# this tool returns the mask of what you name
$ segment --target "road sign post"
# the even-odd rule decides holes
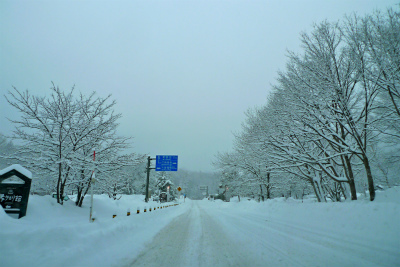
[[[147,173],[146,185],[145,200],[146,204],[149,200],[149,186],[150,170],[153,169],[155,168],[150,168],[151,162],[151,160],[154,160],[154,158],[152,158],[149,156],[148,155],[147,169],[146,167]]]
[[[147,169],[146,167],[147,172],[146,187],[146,192],[145,202],[149,202],[149,185],[150,171],[151,169],[155,169],[157,171],[177,171],[178,169],[178,156],[176,155],[157,155],[156,158],[152,158],[148,155]],[[156,166],[155,168],[151,168],[151,160],[156,160]]]

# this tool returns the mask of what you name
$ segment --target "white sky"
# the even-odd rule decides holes
[[[247,108],[264,104],[279,69],[284,70],[286,50],[299,51],[299,34],[303,31],[310,31],[312,23],[324,20],[335,21],[355,11],[360,15],[388,7],[394,7],[398,0],[326,0],[204,1],[7,1],[1,0],[0,8],[0,133],[10,134],[13,126],[5,118],[15,118],[15,113],[2,96],[14,86],[21,90],[27,89],[34,95],[48,95],[51,81],[67,91],[75,84],[76,90],[88,94],[94,90],[101,98],[111,94],[117,101],[116,111],[122,113],[119,130],[120,135],[134,137],[134,151],[152,155],[172,154],[179,156],[179,167],[196,171],[212,171],[211,162],[218,151],[228,151],[232,148],[233,132],[239,131]]]

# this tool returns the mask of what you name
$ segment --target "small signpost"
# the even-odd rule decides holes
[[[20,218],[26,215],[30,189],[31,185],[32,173],[18,164],[14,164],[0,171],[0,204],[4,209],[6,213],[10,214],[10,216]]]

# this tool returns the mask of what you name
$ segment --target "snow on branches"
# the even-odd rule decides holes
[[[389,9],[385,14],[378,12],[362,18],[356,16],[348,17],[342,24],[325,22],[314,25],[313,32],[301,34],[303,54],[289,53],[286,71],[280,72],[273,92],[265,106],[246,112],[247,119],[242,127],[242,132],[235,136],[233,153],[218,154],[215,166],[221,170],[221,176],[223,180],[235,185],[256,180],[258,184],[271,185],[270,176],[274,179],[277,190],[286,191],[297,180],[302,180],[310,185],[319,201],[324,201],[328,198],[334,201],[339,201],[343,198],[357,199],[356,183],[361,175],[366,178],[370,200],[374,200],[375,193],[374,176],[374,166],[384,169],[375,155],[388,154],[382,144],[399,145],[400,121],[399,113],[400,97],[399,91],[400,81],[400,13]],[[280,181],[291,181],[285,184]]]
[[[141,161],[135,154],[121,155],[121,151],[129,147],[130,138],[117,136],[116,131],[121,114],[114,114],[114,107],[116,102],[110,100],[110,95],[105,98],[97,97],[94,92],[88,96],[81,94],[76,94],[74,88],[66,92],[53,84],[50,90],[51,94],[47,97],[32,96],[28,91],[22,92],[15,88],[6,95],[7,102],[21,113],[21,119],[12,121],[15,126],[13,138],[22,142],[14,156],[25,163],[27,167],[31,168],[41,176],[49,178],[46,184],[57,191],[57,200],[61,205],[67,188],[77,191],[76,205],[81,206],[84,197],[91,186],[93,171],[96,170],[96,189],[104,193],[115,192],[124,178],[122,168],[126,166],[132,166]],[[93,150],[96,150],[96,160],[93,161]]]

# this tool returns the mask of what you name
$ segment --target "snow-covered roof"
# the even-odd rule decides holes
[[[7,173],[12,170],[15,170],[22,174],[30,179],[32,179],[32,174],[31,172],[20,165],[18,164],[14,164],[4,169],[0,170],[0,175]]]
[[[168,185],[173,185],[173,182],[170,180],[165,180],[160,182],[160,186],[163,186],[161,187]]]

